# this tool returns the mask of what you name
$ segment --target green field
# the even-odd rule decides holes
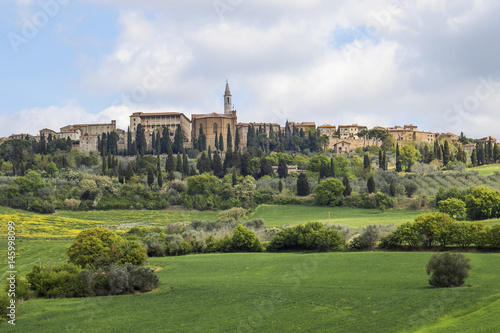
[[[294,225],[311,221],[318,221],[323,223],[342,224],[348,225],[352,227],[358,227],[376,223],[383,224],[388,224],[393,223],[397,225],[409,221],[413,221],[415,217],[424,212],[420,211],[388,210],[384,211],[373,209],[363,209],[339,207],[296,206],[291,205],[281,206],[260,205],[250,218],[262,218],[268,226]]]
[[[79,299],[32,300],[20,305],[16,328],[3,324],[0,331],[73,332],[133,332],[137,331],[158,332],[312,332],[444,332],[492,332],[500,330],[500,288],[497,277],[500,273],[500,254],[468,254],[473,268],[464,288],[434,289],[428,285],[425,265],[432,253],[402,253],[362,252],[358,253],[215,254],[150,259],[150,264],[159,267],[160,287],[153,292],[136,295]],[[63,242],[59,241],[56,250],[49,252],[50,245],[40,241],[27,241],[42,257],[62,255]]]
[[[480,175],[487,176],[493,175],[496,172],[500,172],[500,164],[489,164],[491,165],[487,165],[471,168],[467,170],[473,170],[478,171]]]

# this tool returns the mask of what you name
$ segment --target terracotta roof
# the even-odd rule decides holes
[[[191,116],[193,120],[195,119],[214,118],[230,118],[228,119],[236,118],[234,115],[230,114],[224,114],[213,113],[209,114],[192,114]]]

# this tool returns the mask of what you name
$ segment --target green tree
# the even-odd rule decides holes
[[[183,150],[183,146],[184,138],[180,124],[179,126],[178,124],[174,135],[173,152],[173,153],[177,154],[181,154]],[[181,171],[178,172],[182,172],[182,169]]]
[[[472,220],[483,220],[491,218],[500,217],[500,191],[494,190],[481,186],[472,189],[470,193],[466,196],[465,200],[467,215],[468,218]]]
[[[449,144],[447,140],[444,142],[443,155],[443,166],[447,166],[447,165],[451,160],[451,154]]]
[[[410,172],[411,170],[412,165],[420,160],[421,156],[420,152],[412,145],[408,144],[407,144],[402,147],[402,148],[399,155],[401,160],[402,165],[404,165],[407,172]]]
[[[279,178],[287,178],[288,176],[288,166],[286,160],[282,158],[279,159],[277,174],[278,173]]]
[[[343,192],[344,197],[346,197],[350,195],[352,191],[352,187],[350,185],[349,179],[347,175],[344,175],[342,183],[344,187],[344,191]]]
[[[230,250],[234,252],[263,252],[263,247],[260,242],[259,238],[257,236],[254,231],[252,231],[240,224],[238,224],[233,231],[233,234],[230,241]]]
[[[339,205],[341,201],[341,197],[345,189],[344,185],[337,179],[330,178],[320,183],[314,190],[316,196],[316,200],[319,205],[324,205],[335,206]]]
[[[232,139],[231,128],[229,124],[228,123],[227,130],[227,139],[226,137],[227,149],[228,151],[232,151],[233,147],[232,144]]]
[[[224,151],[224,141],[222,131],[221,132],[219,136],[219,149],[220,151]]]
[[[147,182],[149,187],[151,187],[154,181],[154,177],[155,178],[153,170],[151,168],[148,170],[147,177]]]
[[[308,196],[310,192],[310,189],[308,180],[307,176],[305,172],[301,172],[299,176],[297,182],[297,195],[300,196]]]
[[[184,148],[183,152],[183,156],[182,154],[183,160],[183,171],[182,171],[185,176],[189,176],[189,162],[188,157],[186,153],[186,151]]]
[[[269,165],[266,158],[261,158],[260,163],[260,167],[259,178],[261,178],[265,176],[271,176],[275,173],[274,172],[271,165]]]
[[[440,201],[439,204],[439,211],[447,214],[451,217],[455,219],[461,220],[465,219],[466,215],[466,206],[465,202],[459,199],[455,198],[448,198],[448,199]]]
[[[163,184],[163,175],[160,164],[160,162],[158,159],[157,172],[157,182],[160,189],[162,188]]]
[[[182,174],[183,173],[182,156],[181,154],[177,154],[176,161],[176,167],[175,171],[176,171]]]
[[[371,176],[368,179],[367,184],[368,192],[370,193],[374,193],[376,189],[374,178],[375,177]]]
[[[136,144],[137,151],[142,157],[146,152],[147,148],[147,144],[145,134],[145,132],[141,124],[138,124],[136,130],[135,144]]]
[[[363,167],[365,171],[370,171],[371,169],[371,162],[369,157],[368,154],[365,154],[364,156]]]
[[[415,219],[414,226],[418,233],[423,237],[425,244],[429,247],[433,246],[436,241],[439,241],[444,247],[449,242],[451,234],[449,233],[451,223],[453,221],[448,214],[442,213],[426,213],[418,215]]]
[[[56,165],[52,160],[47,166],[46,171],[49,176],[52,177],[59,171]]]
[[[402,172],[402,161],[401,161],[399,145],[400,144],[396,143],[396,172]]]
[[[432,256],[426,267],[427,274],[431,276],[429,280],[429,284],[435,287],[440,288],[459,287],[463,285],[468,276],[468,272],[471,268],[470,259],[467,259],[462,253],[453,254],[446,252],[442,253],[437,253]]]

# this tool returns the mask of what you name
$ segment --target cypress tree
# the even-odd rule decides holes
[[[217,151],[219,150],[219,142],[218,137],[219,136],[215,135],[214,144],[216,152]]]
[[[261,178],[265,176],[272,176],[274,172],[272,168],[273,167],[269,165],[267,160],[264,156],[260,161],[260,169],[259,178]]]
[[[150,167],[147,174],[147,180],[148,186],[150,186],[151,187],[154,181],[154,174],[152,169]]]
[[[336,178],[335,170],[335,166],[333,156],[330,161],[330,175],[331,177]]]
[[[124,184],[124,172],[123,167],[121,161],[118,165],[118,179],[120,184]]]
[[[205,172],[206,158],[205,152],[203,152],[198,159],[197,164],[197,168],[199,173],[201,174]]]
[[[393,197],[395,196],[396,192],[395,185],[393,181],[391,181],[389,191],[390,196]]]
[[[213,161],[213,172],[215,176],[221,178],[223,177],[222,164],[220,156],[218,151],[216,151],[214,152]]]
[[[446,140],[444,144],[443,151],[443,166],[445,166],[449,163],[451,159],[451,155],[448,141]]]
[[[245,152],[241,158],[241,162],[240,171],[242,176],[246,176],[249,175],[249,165],[251,158],[250,154],[247,152]]]
[[[236,128],[235,135],[235,150],[238,150],[239,149],[240,141],[240,135],[238,130]]]
[[[383,156],[383,170],[387,171],[388,169],[388,161],[386,152],[384,149]]]
[[[237,182],[236,168],[233,168],[232,179],[232,185],[233,187],[236,186]]]
[[[201,151],[205,151],[207,147],[206,146],[206,136],[203,129],[203,125],[201,124],[199,129],[198,142],[198,150]]]
[[[183,173],[185,176],[189,176],[189,163],[188,159],[185,148],[183,151]]]
[[[278,186],[279,193],[282,193],[283,187],[282,181],[280,177],[279,181]]]
[[[287,178],[288,176],[288,167],[285,159],[281,158],[282,159],[279,159],[278,169],[277,171],[279,178]]]
[[[343,180],[342,182],[345,188],[343,192],[344,197],[346,197],[350,195],[352,191],[352,189],[350,185],[349,179],[347,175],[344,175]]]
[[[180,125],[177,125],[177,126],[174,137],[173,152],[176,154],[181,154],[183,149],[183,137],[182,130]]]
[[[367,153],[366,155],[365,153],[364,158],[364,170],[366,171],[370,171],[371,169],[371,164],[370,159]]]
[[[399,155],[399,146],[400,145],[396,144],[396,172],[401,172],[402,170],[402,166],[401,159]]]
[[[212,169],[212,155],[211,148],[209,145],[208,150],[207,156],[208,166],[211,171]]]
[[[162,188],[163,184],[163,176],[160,164],[160,161],[158,161],[157,168],[157,181],[159,188]]]
[[[297,195],[300,196],[305,196],[309,195],[310,191],[309,184],[306,173],[301,173],[298,178],[297,183]]]
[[[374,193],[375,191],[375,182],[373,176],[370,176],[368,179],[367,184],[368,192],[370,193]]]
[[[175,162],[173,154],[172,147],[169,147],[167,160],[166,163],[166,171],[167,173],[175,171]]]
[[[222,131],[219,136],[219,149],[221,152],[224,151],[224,143]]]
[[[232,137],[230,125],[228,123],[227,130],[227,137],[226,139],[227,151],[232,151],[233,147],[232,146]]]
[[[182,174],[183,174],[182,156],[181,154],[177,154],[176,163],[176,171]]]
[[[381,149],[379,152],[379,169],[383,169],[382,170],[384,169],[383,160],[383,153]]]

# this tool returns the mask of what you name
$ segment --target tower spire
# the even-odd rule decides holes
[[[228,80],[226,80],[226,85],[224,97],[224,113],[227,114],[231,114],[232,109],[232,98],[228,82]]]

